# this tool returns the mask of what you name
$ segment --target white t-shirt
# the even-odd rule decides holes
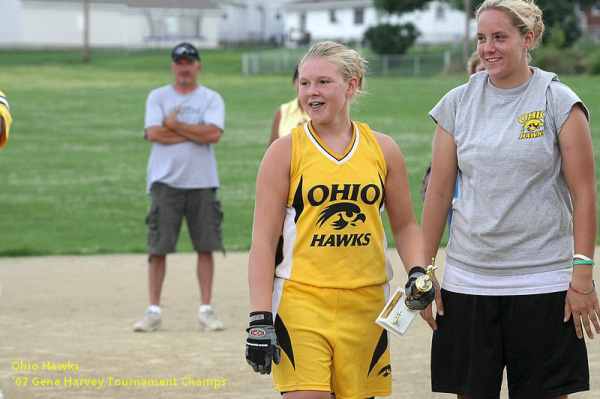
[[[153,143],[147,169],[147,189],[148,193],[153,182],[160,182],[175,188],[187,189],[208,188],[219,188],[219,181],[216,160],[212,143],[201,144],[190,141],[185,141],[180,143],[170,144]],[[178,120],[187,124],[214,125],[223,130],[224,126],[225,105],[222,98],[218,93],[203,86],[199,85],[194,92],[187,94],[182,94],[176,91],[172,85],[167,85],[153,90],[149,95],[146,102],[145,129],[154,126],[162,126],[164,118],[170,115],[175,108],[179,108]]]

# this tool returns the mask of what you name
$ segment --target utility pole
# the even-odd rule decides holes
[[[83,0],[83,63],[88,64],[90,61],[90,55],[89,34],[89,25],[90,21],[89,14],[89,4],[90,0]]]
[[[471,0],[464,0],[465,24],[465,33],[463,57],[463,63],[465,66],[470,57],[470,27],[471,5]]]
[[[260,13],[261,19],[261,44],[266,44],[267,40],[267,36],[266,32],[267,28],[267,13],[264,4],[261,4],[257,6],[257,8]]]

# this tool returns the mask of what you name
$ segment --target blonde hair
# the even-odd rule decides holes
[[[358,80],[357,88],[352,97],[351,101],[365,94],[364,87],[367,61],[357,52],[348,48],[341,44],[331,41],[324,41],[315,44],[311,47],[301,60],[298,66],[301,68],[305,61],[312,58],[321,58],[333,63],[337,68],[338,73],[347,81],[355,76]]]
[[[471,75],[475,73],[476,73],[477,67],[481,62],[479,55],[477,51],[474,51],[468,61],[467,66],[467,70],[470,76]]]
[[[522,36],[526,35],[531,30],[534,35],[532,44],[528,51],[528,59],[529,61],[531,51],[538,47],[545,29],[545,26],[542,18],[543,14],[540,8],[536,5],[534,0],[485,0],[478,8],[476,12],[476,16],[477,22],[483,12],[489,10],[499,10],[505,12],[510,19],[513,26],[518,29]]]

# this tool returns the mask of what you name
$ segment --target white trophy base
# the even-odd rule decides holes
[[[404,290],[402,287],[396,290],[378,317],[376,323],[380,325],[387,330],[399,338],[403,338],[404,335],[408,328],[419,313],[419,311],[408,309],[405,303]]]

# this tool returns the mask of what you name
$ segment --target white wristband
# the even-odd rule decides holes
[[[575,254],[573,257],[574,260],[576,258],[589,261],[591,260],[593,260],[588,257],[584,255],[580,254]]]

